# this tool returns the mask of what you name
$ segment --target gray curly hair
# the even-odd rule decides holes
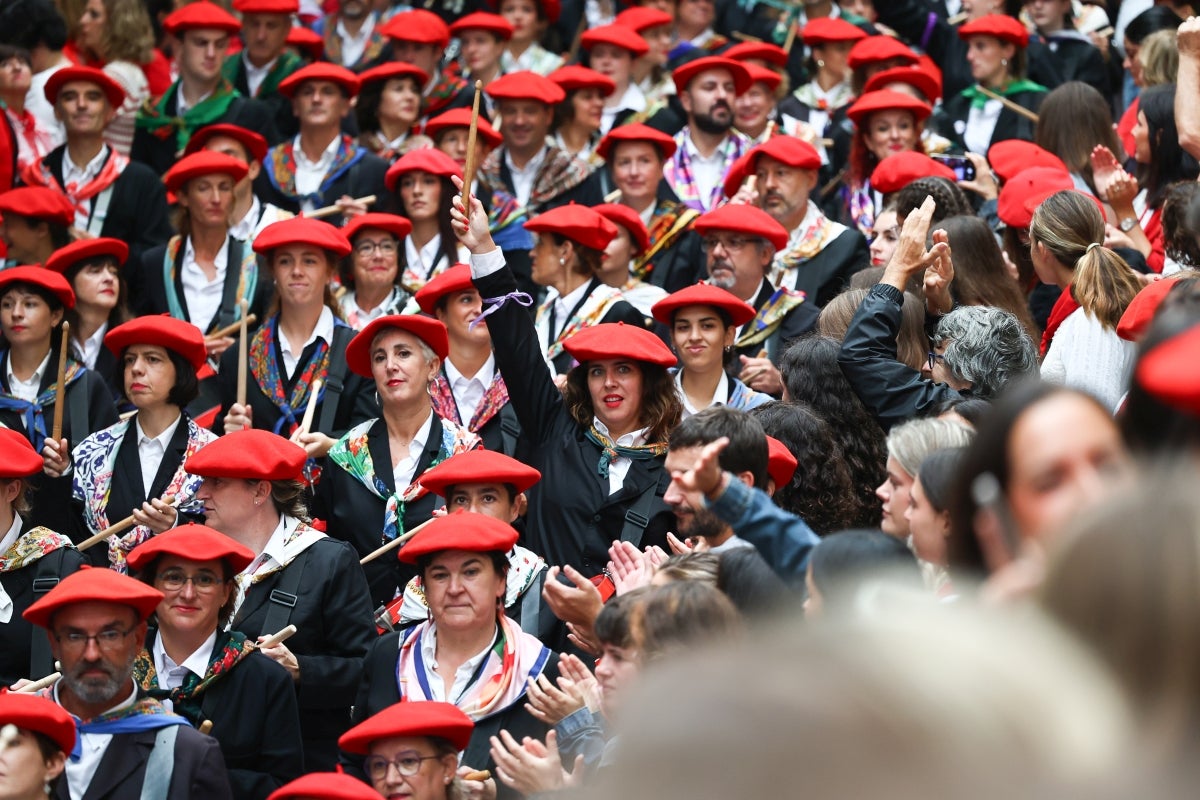
[[[997,308],[984,306],[960,306],[944,317],[938,325],[933,341],[935,347],[944,345],[945,367],[959,380],[970,382],[974,396],[986,399],[994,398],[1011,382],[1036,373],[1038,368],[1036,345],[1014,314]]]

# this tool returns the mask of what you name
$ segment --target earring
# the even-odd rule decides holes
[[[1001,65],[1005,67],[1009,66],[1008,65],[1008,59],[1006,58],[1002,58],[1001,61]]]
[[[50,781],[47,780],[44,784],[44,792],[48,798],[52,793],[52,787]]]
[[[820,59],[819,58],[816,62],[818,68],[824,68],[825,64],[824,60]]]
[[[560,257],[559,261],[560,265],[561,266],[565,266],[565,258]]]

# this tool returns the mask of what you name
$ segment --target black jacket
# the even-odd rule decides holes
[[[12,614],[8,621],[0,625],[0,686],[8,686],[22,678],[39,679],[53,671],[46,631],[37,628],[23,618],[22,614],[34,601],[34,581],[43,579],[47,582],[39,587],[38,598],[52,587],[51,582],[57,581],[78,570],[85,561],[85,556],[72,547],[55,550],[23,568],[0,573],[0,586],[13,602]],[[46,645],[41,649],[44,656],[37,664],[32,664],[31,659],[34,635]],[[24,522],[22,533],[33,527]]]
[[[613,323],[622,322],[644,328],[653,328],[653,320],[647,318],[631,304],[623,300],[618,300],[613,303],[600,321],[602,323]],[[551,360],[558,374],[566,374],[570,369],[574,361],[569,353],[562,351]],[[602,285],[598,278],[592,278],[586,291],[567,315],[568,321],[590,297],[593,292]],[[551,328],[563,321],[554,319],[553,307],[550,312],[552,321]]]
[[[223,115],[208,124],[234,124],[259,133],[270,142],[279,142],[279,136],[275,129],[272,110],[262,102],[238,95],[233,98]],[[139,128],[135,132],[130,158],[146,165],[156,174],[161,175],[171,168],[178,158],[177,140],[173,132],[165,138],[161,138],[151,131]],[[169,108],[175,101],[180,85],[178,81],[167,90]],[[177,113],[177,105],[170,110]]]
[[[735,356],[757,357],[762,350],[766,349],[771,360],[777,364],[783,353],[791,342],[815,329],[820,310],[817,306],[807,300],[793,308],[784,319],[777,330],[764,342],[735,348]],[[758,312],[776,291],[770,281],[764,280],[762,288],[752,304]],[[726,372],[732,377],[736,377],[741,371],[740,358],[735,358],[727,365]]]
[[[965,126],[970,114],[971,101],[961,94],[947,98],[933,118],[933,126],[936,132],[952,141],[956,147],[963,151],[967,149],[964,139]],[[1034,140],[1036,124],[1032,121],[1007,107],[1003,107],[998,118],[988,146],[998,142],[1013,139]],[[1046,92],[1021,92],[1007,98],[1030,111],[1036,112],[1042,101],[1046,96]]]
[[[806,294],[806,304],[811,304],[818,309],[822,308],[847,287],[853,274],[869,266],[870,256],[867,241],[859,231],[849,226],[840,235],[825,244],[822,250],[810,259],[797,267],[796,289]]]
[[[388,212],[395,210],[391,193],[387,190],[384,178],[389,166],[382,158],[367,151],[363,156],[335,180],[319,195],[321,207],[331,205],[344,195],[356,198],[374,195],[377,199],[371,211]],[[289,212],[300,213],[301,206],[298,200],[283,193],[268,174],[268,170],[264,168],[255,180],[253,186],[254,192],[262,203],[270,203]],[[343,218],[339,215],[325,217],[325,221],[339,227],[343,224]],[[265,160],[270,161],[273,155],[269,152]],[[277,147],[288,147],[291,143],[287,142]]]

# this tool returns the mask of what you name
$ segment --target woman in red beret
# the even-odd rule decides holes
[[[617,204],[601,204],[592,208],[615,225],[617,234],[605,249],[597,276],[604,284],[621,290],[622,297],[646,317],[652,316],[650,310],[654,303],[667,296],[667,292],[659,287],[641,280],[635,276],[632,268],[635,260],[649,248],[648,234],[640,216],[628,206]]]
[[[396,703],[358,724],[341,737],[339,744],[345,752],[364,756],[362,772],[380,796],[387,798],[402,796],[415,800],[461,800],[464,796],[462,781],[457,778],[459,756],[470,740],[475,722],[452,703],[431,702]]]
[[[595,166],[600,162],[592,155],[601,134],[606,99],[614,94],[615,88],[612,79],[589,68],[578,65],[568,65],[557,70],[548,77],[564,89],[566,98],[554,106],[552,127],[554,143],[561,150]]]
[[[411,294],[401,286],[400,251],[412,227],[408,220],[397,215],[377,213],[368,213],[354,218],[342,230],[352,246],[351,254],[340,261],[339,276],[343,289],[339,302],[343,318],[354,330],[361,330],[367,323],[381,316],[401,313]]]
[[[828,136],[834,112],[847,106],[855,98],[850,83],[849,55],[854,43],[868,37],[863,30],[841,18],[810,19],[800,35],[811,52],[807,67],[811,80],[799,86],[778,104],[782,130],[810,141]]]
[[[501,59],[500,66],[504,74],[524,70],[529,70],[541,75],[548,75],[563,64],[562,58],[543,47],[541,42],[549,26],[557,21],[561,7],[560,0],[500,0],[498,11],[513,27],[513,34]]]
[[[44,800],[57,790],[65,769],[67,756],[75,749],[76,725],[70,714],[50,699],[36,695],[0,692],[0,796],[8,800]]]
[[[359,145],[390,164],[410,150],[428,147],[431,140],[418,133],[417,123],[420,117],[422,90],[428,82],[428,76],[414,65],[402,62],[394,62],[369,69],[359,75],[362,84],[354,110],[359,129]]]
[[[433,139],[434,147],[452,158],[461,170],[465,170],[468,152],[471,115],[470,109],[458,108],[444,112],[428,121],[425,126],[425,134]],[[501,146],[503,139],[481,114],[477,121],[476,136],[473,163],[481,165],[494,148]],[[485,208],[490,210],[492,193],[489,187],[476,176],[472,183],[471,193],[479,196]]]
[[[303,752],[295,688],[288,671],[259,651],[243,632],[227,629],[236,602],[237,588],[234,578],[254,559],[253,551],[207,526],[190,524],[170,530],[132,550],[128,561],[134,576],[163,593],[144,648],[134,661],[133,678],[149,696],[170,703],[171,711],[185,717],[197,729],[206,721],[212,723],[211,735],[219,742],[235,800],[256,800],[303,773]]]
[[[403,240],[401,285],[409,292],[415,294],[432,278],[465,258],[465,253],[461,253],[449,222],[450,203],[455,193],[451,176],[461,176],[461,170],[453,160],[437,149],[424,149],[410,152],[398,160],[387,172],[386,180],[388,187],[395,195],[400,212],[411,224],[411,232]]]

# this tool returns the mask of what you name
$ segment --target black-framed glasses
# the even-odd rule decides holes
[[[64,649],[74,652],[81,652],[86,649],[88,642],[94,640],[98,648],[104,652],[112,652],[118,650],[126,637],[135,632],[135,627],[126,630],[110,629],[91,635],[78,631],[73,631],[65,633],[55,633],[55,638]]]
[[[155,582],[162,588],[171,591],[180,591],[190,581],[197,592],[210,592],[223,583],[223,579],[211,573],[204,572],[188,575],[181,570],[170,570],[156,575]]]
[[[416,775],[419,771],[423,761],[442,758],[442,756],[417,756],[407,755],[393,760],[389,760],[381,756],[368,756],[364,762],[364,768],[366,773],[372,781],[380,781],[386,778],[389,768],[394,766],[400,775],[404,777],[410,777]]]
[[[945,361],[945,356],[931,351],[927,353],[927,362],[928,368],[932,371],[935,367],[936,363]]]
[[[726,251],[731,253],[740,251],[744,248],[758,241],[755,237],[733,236],[728,237],[712,236],[707,236],[702,239],[702,245],[705,250],[711,252],[719,245],[723,247]]]
[[[362,257],[367,257],[373,254],[377,250],[384,255],[393,255],[397,253],[398,249],[398,244],[395,240],[389,239],[377,241],[369,240],[359,241],[354,248],[356,254]]]

